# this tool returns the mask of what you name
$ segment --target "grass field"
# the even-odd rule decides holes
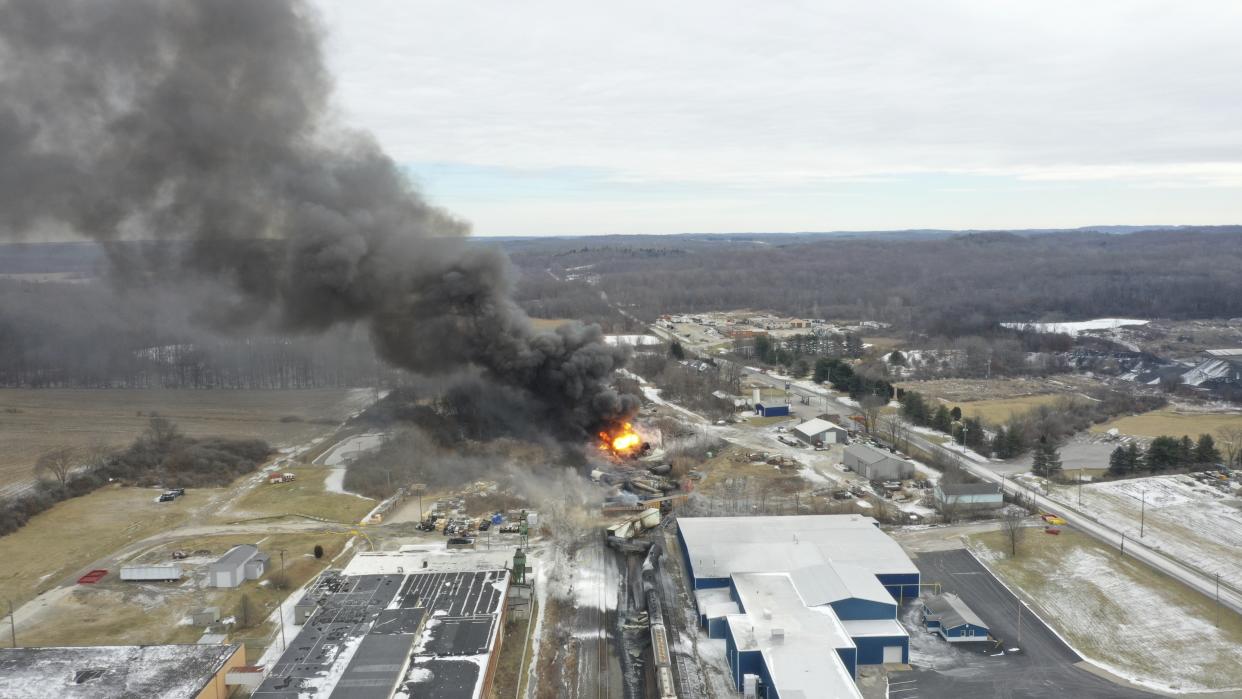
[[[0,539],[0,598],[10,599],[17,605],[56,585],[63,579],[126,544],[174,527],[189,518],[188,502],[192,499],[209,497],[210,490],[199,489],[174,503],[155,503],[158,491],[150,489],[108,487],[82,497],[68,500],[33,518],[25,527]]]
[[[1039,405],[1052,404],[1065,394],[1040,394],[1014,398],[965,402],[950,404],[959,406],[965,416],[982,418],[985,423],[994,424],[1000,424],[1006,422],[1012,415],[1024,412]]]
[[[1242,665],[1237,662],[1238,649],[1242,647],[1242,616],[1218,609],[1212,601],[1150,568],[1103,545],[1068,527],[1060,536],[1048,536],[1038,529],[1026,529],[1017,558],[1008,558],[1008,540],[1002,531],[970,535],[969,545],[1008,585],[1019,589],[1036,604],[1039,615],[1087,657],[1119,675],[1156,686],[1183,691],[1242,689]]]
[[[1165,408],[1144,414],[1123,417],[1091,428],[1092,432],[1102,432],[1115,428],[1123,434],[1139,437],[1154,437],[1164,435],[1180,436],[1185,435],[1196,436],[1203,433],[1218,434],[1219,430],[1226,428],[1242,428],[1242,413],[1182,412],[1172,408]]]
[[[353,495],[331,492],[325,489],[325,480],[332,470],[322,467],[309,466],[290,469],[296,476],[296,480],[290,483],[272,484],[264,482],[248,492],[216,518],[223,521],[234,521],[245,518],[287,514],[302,514],[345,523],[356,523],[378,504],[374,500]]]
[[[193,610],[206,606],[218,606],[223,617],[237,616],[242,596],[247,596],[258,619],[266,618],[276,607],[279,601],[327,566],[332,557],[339,553],[346,539],[343,535],[328,533],[298,533],[292,534],[214,536],[175,540],[144,554],[143,559],[168,561],[174,548],[210,550],[214,557],[241,543],[256,543],[272,557],[265,580],[247,582],[238,588],[222,589],[205,586],[205,561],[185,566],[185,577],[176,583],[124,583],[112,576],[96,586],[81,586],[50,609],[37,625],[21,634],[21,644],[27,645],[191,643],[197,640],[204,629],[188,625],[188,617]],[[247,639],[247,657],[256,659],[273,627],[255,623],[252,628],[235,630],[231,635],[234,640]],[[285,549],[285,572],[289,582],[284,590],[276,590],[270,581],[280,570],[279,549]],[[311,551],[317,543],[325,548],[323,559],[315,559]]]
[[[0,486],[29,481],[33,464],[41,453],[60,446],[89,447],[100,444],[112,447],[125,447],[146,428],[152,411],[174,420],[182,431],[192,436],[254,437],[264,439],[277,447],[298,445],[326,431],[324,423],[337,424],[371,400],[370,390],[230,391],[187,390],[57,389],[0,389],[0,444],[6,445],[0,456]]]

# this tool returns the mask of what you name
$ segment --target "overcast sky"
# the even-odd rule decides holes
[[[370,130],[434,200],[472,221],[478,235],[508,235],[935,228],[1069,227],[1095,224],[1242,223],[1242,1],[971,0],[832,2],[602,2],[521,0],[317,0],[323,11],[343,118]]]

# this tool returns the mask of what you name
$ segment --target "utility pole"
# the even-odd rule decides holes
[[[1124,557],[1125,540],[1126,534],[1124,531],[1121,534],[1121,542],[1120,551],[1121,557]]]
[[[283,596],[278,599],[278,621],[281,633],[282,647],[282,652],[286,647],[285,628],[283,613]],[[281,577],[287,586],[287,579],[285,576],[285,557],[286,549],[281,548],[279,552],[281,560]]]
[[[1021,633],[1022,611],[1023,603],[1021,599],[1018,599],[1018,607],[1017,630],[1017,644],[1020,649],[1021,647]]]
[[[1082,494],[1083,474],[1083,470],[1080,466],[1080,471],[1078,481],[1078,504],[1081,505],[1082,503]]]
[[[1215,573],[1215,595],[1218,611],[1215,624],[1218,628],[1220,624],[1220,618],[1223,612],[1220,601],[1220,573]]]
[[[1145,529],[1145,495],[1146,489],[1141,490],[1142,500],[1141,509],[1140,532],[1140,538],[1143,538]]]
[[[10,613],[9,612],[10,619],[11,631],[12,647],[17,648],[16,639],[14,606],[12,600],[8,598],[8,602]]]

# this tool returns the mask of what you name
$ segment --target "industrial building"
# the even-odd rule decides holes
[[[843,460],[845,466],[867,479],[874,481],[903,480],[913,477],[914,467],[912,463],[891,453],[866,444],[856,444],[846,448]]]
[[[936,508],[943,513],[946,509],[960,512],[990,510],[999,508],[1004,506],[1003,495],[999,485],[987,483],[959,483],[949,484],[937,483],[934,490],[934,497]]]
[[[163,699],[224,699],[230,696],[236,683],[233,676],[244,666],[245,648],[240,644],[200,644],[184,645],[0,648],[0,697],[7,699],[114,699],[118,697],[159,697]]]
[[[976,642],[989,640],[990,630],[980,618],[956,595],[949,592],[924,599],[921,615],[927,631],[938,634],[949,643]]]
[[[854,683],[859,665],[909,662],[909,637],[897,618],[901,602],[919,596],[920,573],[899,545],[880,530],[875,519],[856,515],[812,515],[800,516],[678,518],[678,536],[699,618],[710,638],[722,638],[738,692],[758,687],[766,693],[758,696],[860,696]]]
[[[237,587],[247,580],[258,580],[266,571],[270,557],[252,545],[242,544],[232,548],[219,559],[208,566],[208,582],[213,587],[228,588]]]
[[[848,432],[845,428],[820,418],[815,418],[799,425],[793,429],[794,435],[808,444],[817,445],[824,445],[847,442]]]
[[[296,618],[303,620],[303,627],[253,695],[254,699],[305,699],[312,697],[347,699],[388,699],[394,695],[454,699],[478,699],[490,691],[495,656],[500,650],[508,590],[516,578],[507,566],[515,557],[512,551],[476,552],[450,552],[442,548],[411,547],[399,552],[359,553],[344,570],[326,572],[311,586],[305,598],[297,604]]]

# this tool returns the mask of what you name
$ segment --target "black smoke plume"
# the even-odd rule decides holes
[[[381,357],[395,365],[423,374],[478,368],[489,379],[529,398],[528,418],[563,436],[582,436],[636,411],[636,400],[611,389],[612,373],[625,362],[624,350],[605,345],[598,328],[573,325],[539,333],[512,300],[512,273],[502,252],[467,243],[468,225],[424,201],[369,135],[345,128],[330,118],[332,86],[322,55],[320,26],[310,8],[296,0],[0,0],[0,231],[10,237],[67,230],[102,243],[124,276],[156,280],[214,280],[228,291],[200,305],[215,324],[235,327],[259,322],[286,332],[316,332],[340,323],[366,323]],[[159,240],[153,251],[135,255],[127,240]]]

